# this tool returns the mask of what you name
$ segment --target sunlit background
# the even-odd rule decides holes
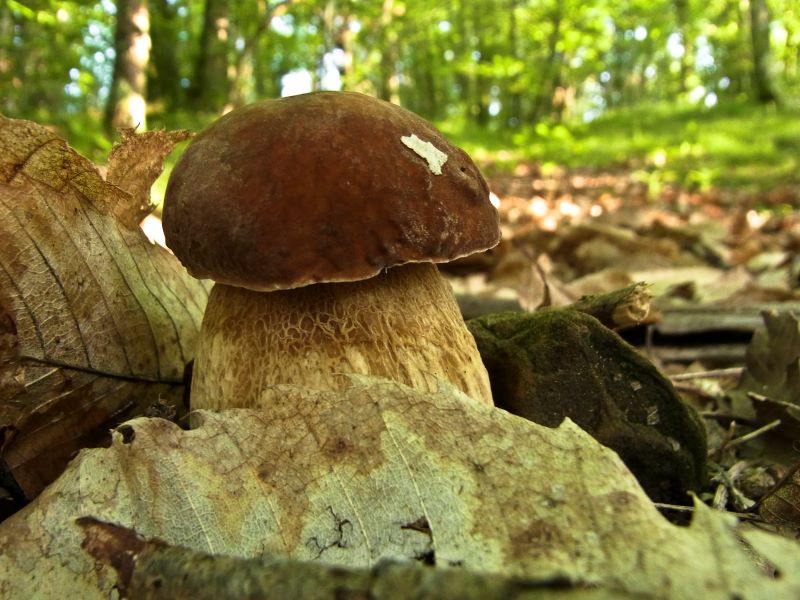
[[[717,184],[770,187],[797,183],[800,148],[800,4],[795,0],[630,0],[626,1],[526,0],[256,0],[244,2],[213,0],[4,1],[0,7],[0,111],[9,116],[33,119],[57,128],[76,148],[102,163],[118,127],[199,129],[229,109],[255,100],[319,90],[354,90],[396,102],[431,120],[471,152],[486,170],[508,171],[522,162],[585,168],[638,168],[652,189],[673,182],[702,188]]]

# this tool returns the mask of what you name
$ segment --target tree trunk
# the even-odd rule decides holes
[[[154,0],[151,4],[151,27],[153,42],[147,85],[147,95],[149,100],[154,101],[158,100],[162,101],[168,110],[180,105],[183,92],[180,82],[181,76],[176,50],[179,46],[178,33],[177,13],[175,5],[167,0]]]
[[[487,7],[478,2],[473,6],[472,23],[472,38],[477,40],[477,47],[478,57],[473,59],[477,64],[472,76],[472,94],[470,111],[475,123],[483,127],[488,126],[489,119],[490,89],[491,83],[488,77],[480,70],[480,65],[491,61],[491,53],[485,42],[487,37],[491,35],[489,23],[485,20]]]
[[[561,28],[563,16],[561,3],[557,3],[551,15],[551,30],[548,40],[548,55],[545,64],[541,67],[542,77],[539,90],[535,98],[532,113],[529,118],[529,122],[536,122],[541,118],[545,111],[552,107],[554,93],[560,79],[560,61],[558,53],[558,44],[561,38]]]
[[[197,108],[219,112],[224,108],[229,96],[228,65],[228,48],[230,33],[230,27],[227,4],[224,0],[205,0],[203,27],[199,42],[199,51],[195,65],[194,75],[191,90],[191,97]]]
[[[505,110],[506,116],[505,125],[515,128],[520,125],[523,117],[522,112],[521,74],[519,74],[512,76],[508,84],[508,105]],[[509,26],[508,41],[511,54],[516,60],[522,60],[519,42],[519,30],[516,13],[518,6],[518,0],[509,0],[507,10],[509,17]]]
[[[770,39],[769,26],[770,16],[766,0],[750,0],[750,13],[753,63],[753,96],[755,100],[761,103],[777,102],[777,97],[775,93],[769,67],[770,57]]]
[[[399,78],[395,67],[397,58],[398,36],[396,28],[392,26],[395,9],[394,0],[383,0],[380,16],[378,21],[380,34],[379,35],[381,51],[379,70],[379,79],[377,87],[378,97],[396,104],[400,104],[399,91]]]
[[[680,73],[679,90],[682,95],[688,92],[688,80],[693,68],[694,53],[692,36],[690,30],[691,24],[689,0],[676,0],[674,2],[679,33],[684,52],[680,59]]]
[[[113,77],[105,114],[105,124],[108,131],[124,127],[136,127],[143,131],[146,127],[146,76],[150,51],[149,16],[146,0],[117,0],[117,20],[115,34],[115,46],[116,55],[114,64]]]
[[[6,3],[0,6],[0,85],[6,90],[11,90],[12,82],[15,76],[17,68],[16,62],[10,50],[12,46],[11,42],[14,30],[14,20],[11,12]],[[4,93],[0,98],[0,112],[13,115],[15,103],[10,93]]]

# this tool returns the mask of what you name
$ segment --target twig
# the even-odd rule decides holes
[[[721,421],[735,421],[739,423],[756,426],[759,423],[753,419],[729,413],[724,413],[712,411],[698,411],[699,416],[707,419]]]
[[[758,402],[768,402],[776,405],[781,406],[790,410],[790,412],[799,410],[800,408],[798,405],[788,402],[773,399],[767,396],[762,395],[754,392],[747,392],[747,397],[751,400]]]
[[[711,393],[705,390],[693,383],[689,382],[676,381],[672,383],[674,389],[685,394],[689,394],[703,401],[711,402],[717,400],[720,396],[717,394]]]
[[[725,444],[726,449],[743,444],[769,431],[778,427],[781,423],[781,419],[777,419],[749,433],[743,435],[737,438],[732,439]]]
[[[690,372],[672,375],[668,378],[673,381],[683,381],[703,378],[708,379],[728,378],[741,375],[744,370],[743,366],[721,369],[696,372]]]
[[[654,506],[660,510],[669,510],[679,512],[687,512],[691,513],[695,511],[695,507],[692,506],[676,505],[664,503],[654,502]],[[727,514],[730,514],[738,518],[745,520],[753,520],[760,521],[761,519],[758,515],[749,513],[736,512],[724,510],[716,509]]]

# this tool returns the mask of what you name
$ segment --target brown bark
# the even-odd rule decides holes
[[[560,4],[557,4],[551,15],[551,30],[548,40],[548,57],[542,70],[543,74],[539,90],[534,101],[534,105],[529,120],[534,123],[539,120],[547,109],[552,107],[553,96],[560,77],[560,67],[558,53],[558,43],[561,38],[561,32],[563,17],[563,9]],[[548,102],[551,106],[547,106]]]
[[[761,103],[777,102],[777,96],[774,90],[769,69],[770,55],[769,22],[771,18],[766,0],[750,0],[750,13],[753,63],[753,85],[752,94],[755,100]]]
[[[680,38],[684,49],[684,53],[680,60],[680,75],[679,88],[681,93],[686,93],[688,90],[688,79],[692,71],[693,54],[692,41],[692,37],[689,31],[691,21],[690,17],[689,0],[675,0],[675,9]]]
[[[146,129],[146,73],[150,54],[149,13],[146,0],[117,0],[117,23],[115,33],[115,48],[116,54],[111,89],[106,107],[105,124],[108,129],[115,129],[133,127],[142,130]]]
[[[199,42],[199,53],[195,64],[194,75],[190,94],[194,102],[199,108],[220,111],[228,100],[230,84],[228,78],[228,46],[230,35],[230,25],[227,4],[224,0],[205,0],[203,27]]]

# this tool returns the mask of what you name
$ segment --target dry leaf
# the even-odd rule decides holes
[[[173,131],[153,131],[142,134],[136,134],[133,129],[124,129],[120,131],[124,140],[113,147],[108,159],[106,181],[130,193],[130,200],[119,204],[115,213],[120,222],[130,227],[136,227],[154,208],[150,199],[150,188],[163,170],[163,160],[172,150],[175,144],[191,137],[191,133],[187,130]]]
[[[768,523],[800,530],[800,465],[795,465],[781,482],[766,496],[761,500],[759,508],[759,515]]]
[[[736,413],[746,415],[756,414],[760,422],[766,423],[776,419],[781,419],[780,431],[792,439],[796,439],[800,433],[800,320],[791,312],[762,311],[765,328],[757,329],[747,349],[745,369],[736,388],[729,393]]]
[[[0,448],[6,472],[29,498],[52,480],[80,447],[97,441],[109,423],[140,414],[151,404],[180,402],[184,367],[191,359],[207,296],[205,285],[188,276],[173,255],[148,241],[132,217],[140,212],[143,194],[158,174],[153,166],[184,134],[155,133],[129,137],[114,153],[127,163],[151,166],[126,171],[116,159],[109,170],[119,184],[132,186],[133,194],[100,178],[96,168],[51,131],[32,122],[0,118],[0,275]],[[122,222],[114,215],[128,215]]]
[[[662,518],[615,455],[568,421],[552,430],[478,403],[443,383],[438,393],[420,393],[397,383],[361,377],[344,393],[312,391],[283,386],[268,391],[264,399],[269,411],[241,410],[199,414],[202,425],[188,432],[165,420],[137,418],[118,429],[111,448],[84,450],[65,473],[33,503],[0,525],[0,596],[35,595],[40,598],[103,598],[113,593],[117,574],[108,564],[96,563],[81,546],[85,534],[75,519],[86,516],[130,528],[145,536],[206,553],[242,557],[277,555],[353,567],[370,567],[383,558],[410,559],[441,567],[550,580],[554,578],[654,598],[786,598],[800,595],[800,548],[793,542],[772,536],[744,534],[754,552],[782,573],[774,579],[754,564],[737,536],[735,520],[699,505],[691,528],[675,527]]]
[[[637,281],[645,281],[652,284],[652,292],[654,297],[670,296],[686,294],[682,287],[690,286],[688,294],[695,304],[709,304],[723,301],[735,296],[750,284],[752,278],[744,269],[740,268],[727,271],[715,268],[703,266],[695,267],[671,267],[651,269],[645,269],[631,272],[631,276]]]

